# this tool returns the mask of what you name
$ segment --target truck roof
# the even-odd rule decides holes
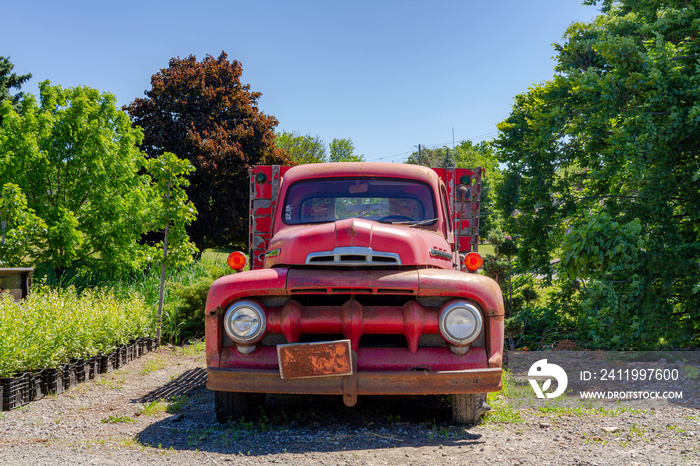
[[[284,175],[285,184],[304,179],[322,177],[353,177],[357,176],[380,177],[388,177],[412,179],[423,181],[434,186],[438,185],[439,176],[432,169],[418,165],[375,162],[342,162],[338,163],[329,163],[302,165],[290,168]]]

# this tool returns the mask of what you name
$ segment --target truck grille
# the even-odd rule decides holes
[[[379,301],[363,299],[371,296],[333,296],[344,299],[345,303],[317,302],[318,298],[327,295],[312,295],[308,296],[294,296],[300,300],[293,299],[284,303],[265,300],[265,305],[275,304],[267,309],[268,333],[261,346],[272,346],[282,343],[291,343],[350,339],[354,351],[361,347],[407,347],[412,353],[423,347],[445,347],[447,342],[439,335],[438,325],[439,306],[433,308],[433,304],[439,304],[446,298],[438,297],[425,301],[412,299],[408,296],[375,296]],[[484,346],[484,331],[471,346]]]
[[[368,247],[338,247],[331,251],[316,252],[308,254],[305,263],[308,265],[320,265],[359,266],[374,266],[401,265],[400,257],[397,253],[375,251]]]

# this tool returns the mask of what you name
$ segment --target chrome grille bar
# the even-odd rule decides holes
[[[401,265],[400,257],[397,253],[375,251],[368,247],[338,247],[331,251],[314,252],[307,255],[305,264],[310,265],[326,265],[349,266],[371,266],[394,265]]]

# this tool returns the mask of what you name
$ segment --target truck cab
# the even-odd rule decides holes
[[[377,163],[332,163],[291,167],[267,166],[251,169],[249,270],[222,277],[211,285],[205,311],[208,388],[214,391],[218,422],[254,416],[268,393],[340,395],[349,407],[362,395],[451,394],[453,424],[475,424],[488,409],[484,393],[501,390],[504,309],[501,291],[494,280],[476,273],[482,262],[478,254],[478,222],[481,169],[433,169],[412,165]],[[234,257],[237,269],[244,262]]]

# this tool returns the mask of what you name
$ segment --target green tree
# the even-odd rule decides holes
[[[589,23],[574,23],[568,28],[562,45],[556,45],[557,61],[554,78],[516,97],[511,115],[498,126],[500,133],[495,143],[500,161],[508,166],[499,199],[509,230],[520,235],[518,263],[526,269],[551,274],[549,259],[562,255],[567,273],[583,285],[574,293],[564,293],[557,304],[576,315],[579,335],[601,346],[644,347],[700,345],[700,167],[700,66],[700,42],[696,40],[700,11],[696,2],[664,0],[636,1],[607,1],[602,1],[602,14]],[[614,339],[605,337],[612,331],[619,332]]]
[[[282,131],[275,134],[275,143],[277,148],[285,152],[293,163],[298,164],[323,163],[327,161],[327,155],[324,141],[318,136],[304,135]]]
[[[28,207],[26,197],[17,185],[10,183],[6,183],[0,192],[0,267],[18,267],[22,265],[24,258],[28,255],[30,245],[36,242],[40,235],[45,234],[47,227],[43,220],[36,216],[33,210]]]
[[[423,146],[420,151],[414,151],[407,159],[406,163],[420,165],[435,168],[445,168],[445,162],[448,158],[447,154],[450,149],[445,146],[441,148],[427,148]],[[476,167],[467,167],[471,169]]]
[[[277,123],[276,119],[261,112],[257,105],[261,93],[250,91],[250,85],[241,83],[242,67],[238,61],[228,61],[226,53],[222,52],[217,59],[209,55],[199,62],[193,54],[184,59],[172,58],[168,66],[151,77],[151,89],[146,92],[146,97],[137,99],[125,108],[135,125],[143,128],[144,136],[142,147],[150,159],[168,151],[190,162],[196,169],[189,177],[190,184],[185,191],[196,207],[198,216],[188,230],[190,236],[200,249],[241,243],[247,240],[249,209],[248,201],[249,191],[248,169],[259,164],[284,164],[290,162],[276,146],[273,130]]]
[[[351,138],[346,138],[340,139],[334,138],[329,146],[330,150],[329,159],[330,162],[364,162],[364,155],[359,155],[354,153],[355,148]]]
[[[419,156],[418,151],[414,151],[408,158],[406,163],[417,164],[420,158],[420,165],[436,168],[445,166],[446,161],[450,161],[449,166],[472,169],[480,167],[485,168],[485,174],[482,179],[480,225],[479,232],[481,237],[487,238],[490,231],[498,221],[492,193],[497,186],[502,182],[502,174],[495,154],[490,144],[484,140],[475,144],[469,140],[463,141],[452,149],[445,146],[437,149],[422,148]]]
[[[22,75],[18,75],[12,71],[14,69],[14,65],[9,61],[9,57],[4,57],[0,56],[0,102],[8,99],[17,110],[18,104],[23,96],[23,92],[19,92],[13,95],[9,93],[12,88],[19,90],[24,83],[29,80],[32,76],[31,74]],[[2,118],[0,115],[0,125],[2,122]]]
[[[152,200],[149,176],[139,174],[145,161],[137,145],[141,139],[141,131],[132,128],[128,116],[117,108],[115,96],[86,87],[62,88],[45,81],[40,84],[40,103],[30,94],[21,101],[21,112],[16,111],[8,100],[0,104],[0,115],[4,118],[0,130],[0,184],[11,182],[17,185],[26,196],[28,206],[48,225],[43,240],[31,249],[36,261],[57,269],[59,273],[80,261],[112,272],[136,269],[148,258],[149,250],[138,243],[141,236],[151,226]]]
[[[162,250],[161,271],[157,317],[156,336],[160,344],[166,268],[170,266],[182,266],[191,262],[193,256],[197,251],[196,246],[190,241],[186,231],[186,226],[192,223],[196,217],[196,209],[187,197],[185,190],[189,183],[186,178],[195,168],[186,160],[179,159],[173,154],[167,152],[160,156],[149,160],[147,164],[148,171],[154,179],[155,193],[160,201],[159,211],[156,227],[163,231],[163,239],[158,248]]]

